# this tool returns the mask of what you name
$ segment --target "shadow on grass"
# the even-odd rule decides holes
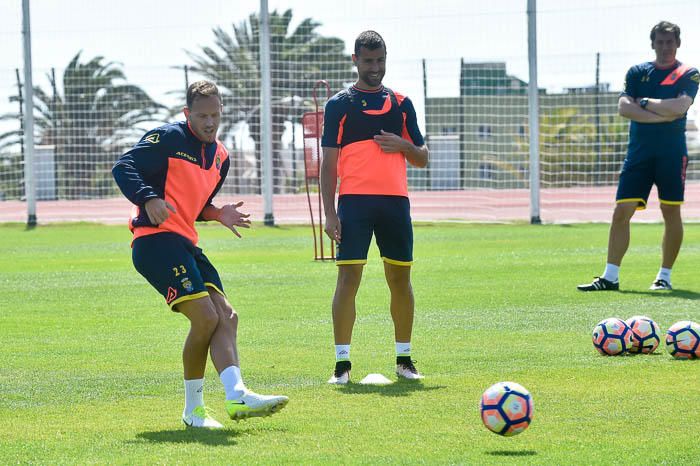
[[[657,347],[654,352],[650,353],[629,353],[629,352],[624,355],[624,357],[628,357],[633,358],[637,357],[644,358],[652,358],[662,356],[667,356],[664,352]],[[660,346],[663,346],[663,343],[660,343]]]
[[[239,436],[240,432],[229,429],[219,429],[215,430],[201,429],[192,429],[182,428],[184,429],[143,432],[137,434],[136,438],[142,441],[157,443],[198,443],[206,445],[218,446],[225,445],[236,445],[235,437]]]
[[[524,456],[533,456],[537,454],[537,452],[533,450],[516,450],[512,451],[508,450],[498,450],[494,451],[489,451],[485,453],[493,456],[511,456],[515,457]]]
[[[671,291],[658,291],[646,290],[642,291],[636,290],[620,290],[619,293],[624,294],[632,294],[641,295],[652,296],[656,298],[675,298],[691,300],[700,300],[700,293],[689,290],[675,289]]]
[[[339,386],[339,391],[348,394],[371,394],[375,393],[385,396],[396,396],[394,397],[406,396],[413,392],[420,391],[427,391],[438,390],[446,388],[445,386],[426,386],[420,381],[400,380],[388,385],[368,385],[353,383]]]

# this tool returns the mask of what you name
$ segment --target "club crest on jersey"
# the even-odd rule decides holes
[[[160,139],[160,135],[157,133],[153,133],[145,138],[145,142],[146,141],[152,144],[156,144],[159,143]]]
[[[215,161],[216,167],[218,171],[221,167],[221,159],[220,155],[217,154]]]
[[[363,107],[367,107],[368,104],[367,103],[365,99],[363,99],[362,98],[361,103]]]
[[[192,282],[190,281],[188,277],[186,277],[181,280],[181,283],[184,289],[188,292],[192,292],[193,288]]]

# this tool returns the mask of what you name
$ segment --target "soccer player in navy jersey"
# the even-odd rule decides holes
[[[663,20],[651,28],[651,48],[655,51],[656,58],[654,62],[647,62],[634,66],[627,72],[624,89],[619,99],[619,114],[631,120],[627,155],[622,166],[616,197],[616,204],[609,233],[607,264],[602,277],[596,277],[592,283],[577,286],[582,291],[619,290],[619,268],[630,241],[630,221],[636,210],[645,209],[652,185],[656,185],[665,227],[662,245],[662,260],[660,270],[650,286],[650,290],[672,290],[671,270],[680,249],[683,237],[681,208],[684,198],[685,175],[688,159],[685,136],[686,114],[696,95],[700,78],[698,70],[676,60],[676,52],[681,43],[679,26]]]
[[[243,202],[215,207],[212,201],[224,182],[230,165],[228,151],[216,137],[222,113],[222,104],[217,86],[208,80],[191,83],[187,91],[186,121],[169,124],[150,131],[115,163],[112,171],[119,188],[135,207],[129,226],[133,233],[132,258],[135,268],[163,297],[172,310],[186,316],[190,322],[190,330],[185,342],[182,355],[184,370],[185,406],[182,419],[188,427],[219,428],[224,427],[211,416],[203,401],[203,387],[206,362],[209,354],[223,384],[226,397],[225,408],[230,418],[237,420],[255,416],[267,416],[280,410],[288,401],[288,397],[259,395],[247,389],[242,380],[237,347],[238,316],[227,299],[218,272],[199,247],[195,221],[217,221],[240,237],[236,227],[249,228],[248,215],[237,211]]]
[[[364,31],[356,39],[352,58],[358,73],[357,81],[351,88],[341,91],[329,100],[325,109],[322,145],[321,187],[326,219],[325,232],[337,245],[338,278],[332,308],[336,361],[335,370],[328,383],[347,384],[350,378],[350,345],[356,313],[355,300],[373,234],[384,262],[385,277],[391,293],[390,313],[393,318],[396,355],[396,374],[400,377],[413,380],[422,378],[411,357],[411,341],[414,312],[414,299],[410,278],[412,261],[413,237],[407,188],[406,161],[417,167],[426,167],[429,153],[417,124],[415,109],[408,98],[382,85],[386,60],[386,46],[381,36],[373,31]],[[334,199],[339,177],[340,183],[337,211]]]

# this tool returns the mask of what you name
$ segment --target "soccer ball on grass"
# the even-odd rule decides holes
[[[632,330],[625,322],[618,318],[608,318],[598,323],[594,328],[592,336],[593,344],[600,354],[613,356],[624,354],[632,348],[633,342]]]
[[[672,325],[667,332],[666,337],[666,348],[670,355],[677,359],[695,359],[700,358],[700,325],[694,322],[688,321],[681,321]]]
[[[650,318],[645,316],[632,316],[624,322],[631,328],[633,338],[632,347],[629,349],[630,353],[638,353],[649,354],[655,351],[660,342],[660,329],[657,323]]]
[[[500,382],[491,386],[483,393],[480,404],[481,417],[485,426],[494,433],[504,436],[514,436],[524,431],[529,425],[532,419],[534,406],[532,397],[527,389],[515,382]]]

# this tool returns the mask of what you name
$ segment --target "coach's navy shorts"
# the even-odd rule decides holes
[[[137,271],[146,278],[149,283],[164,296],[167,304],[176,312],[175,306],[182,302],[208,296],[207,286],[212,287],[224,296],[222,283],[217,271],[204,254],[201,249],[193,245],[189,240],[178,234],[169,232],[165,232],[139,237],[133,241],[132,250],[132,260]]]
[[[412,265],[413,235],[409,199],[402,196],[376,195],[361,195],[349,194],[340,196],[338,202],[338,215],[341,225],[341,242],[337,245],[336,264],[340,265],[355,264],[365,264],[373,233],[382,258],[387,263],[398,265],[408,266]]]
[[[620,176],[616,197],[616,203],[629,202],[637,202],[637,210],[645,209],[652,186],[656,184],[660,203],[670,205],[679,205],[683,203],[686,171],[688,160],[685,136],[670,138],[642,138],[630,143]]]

